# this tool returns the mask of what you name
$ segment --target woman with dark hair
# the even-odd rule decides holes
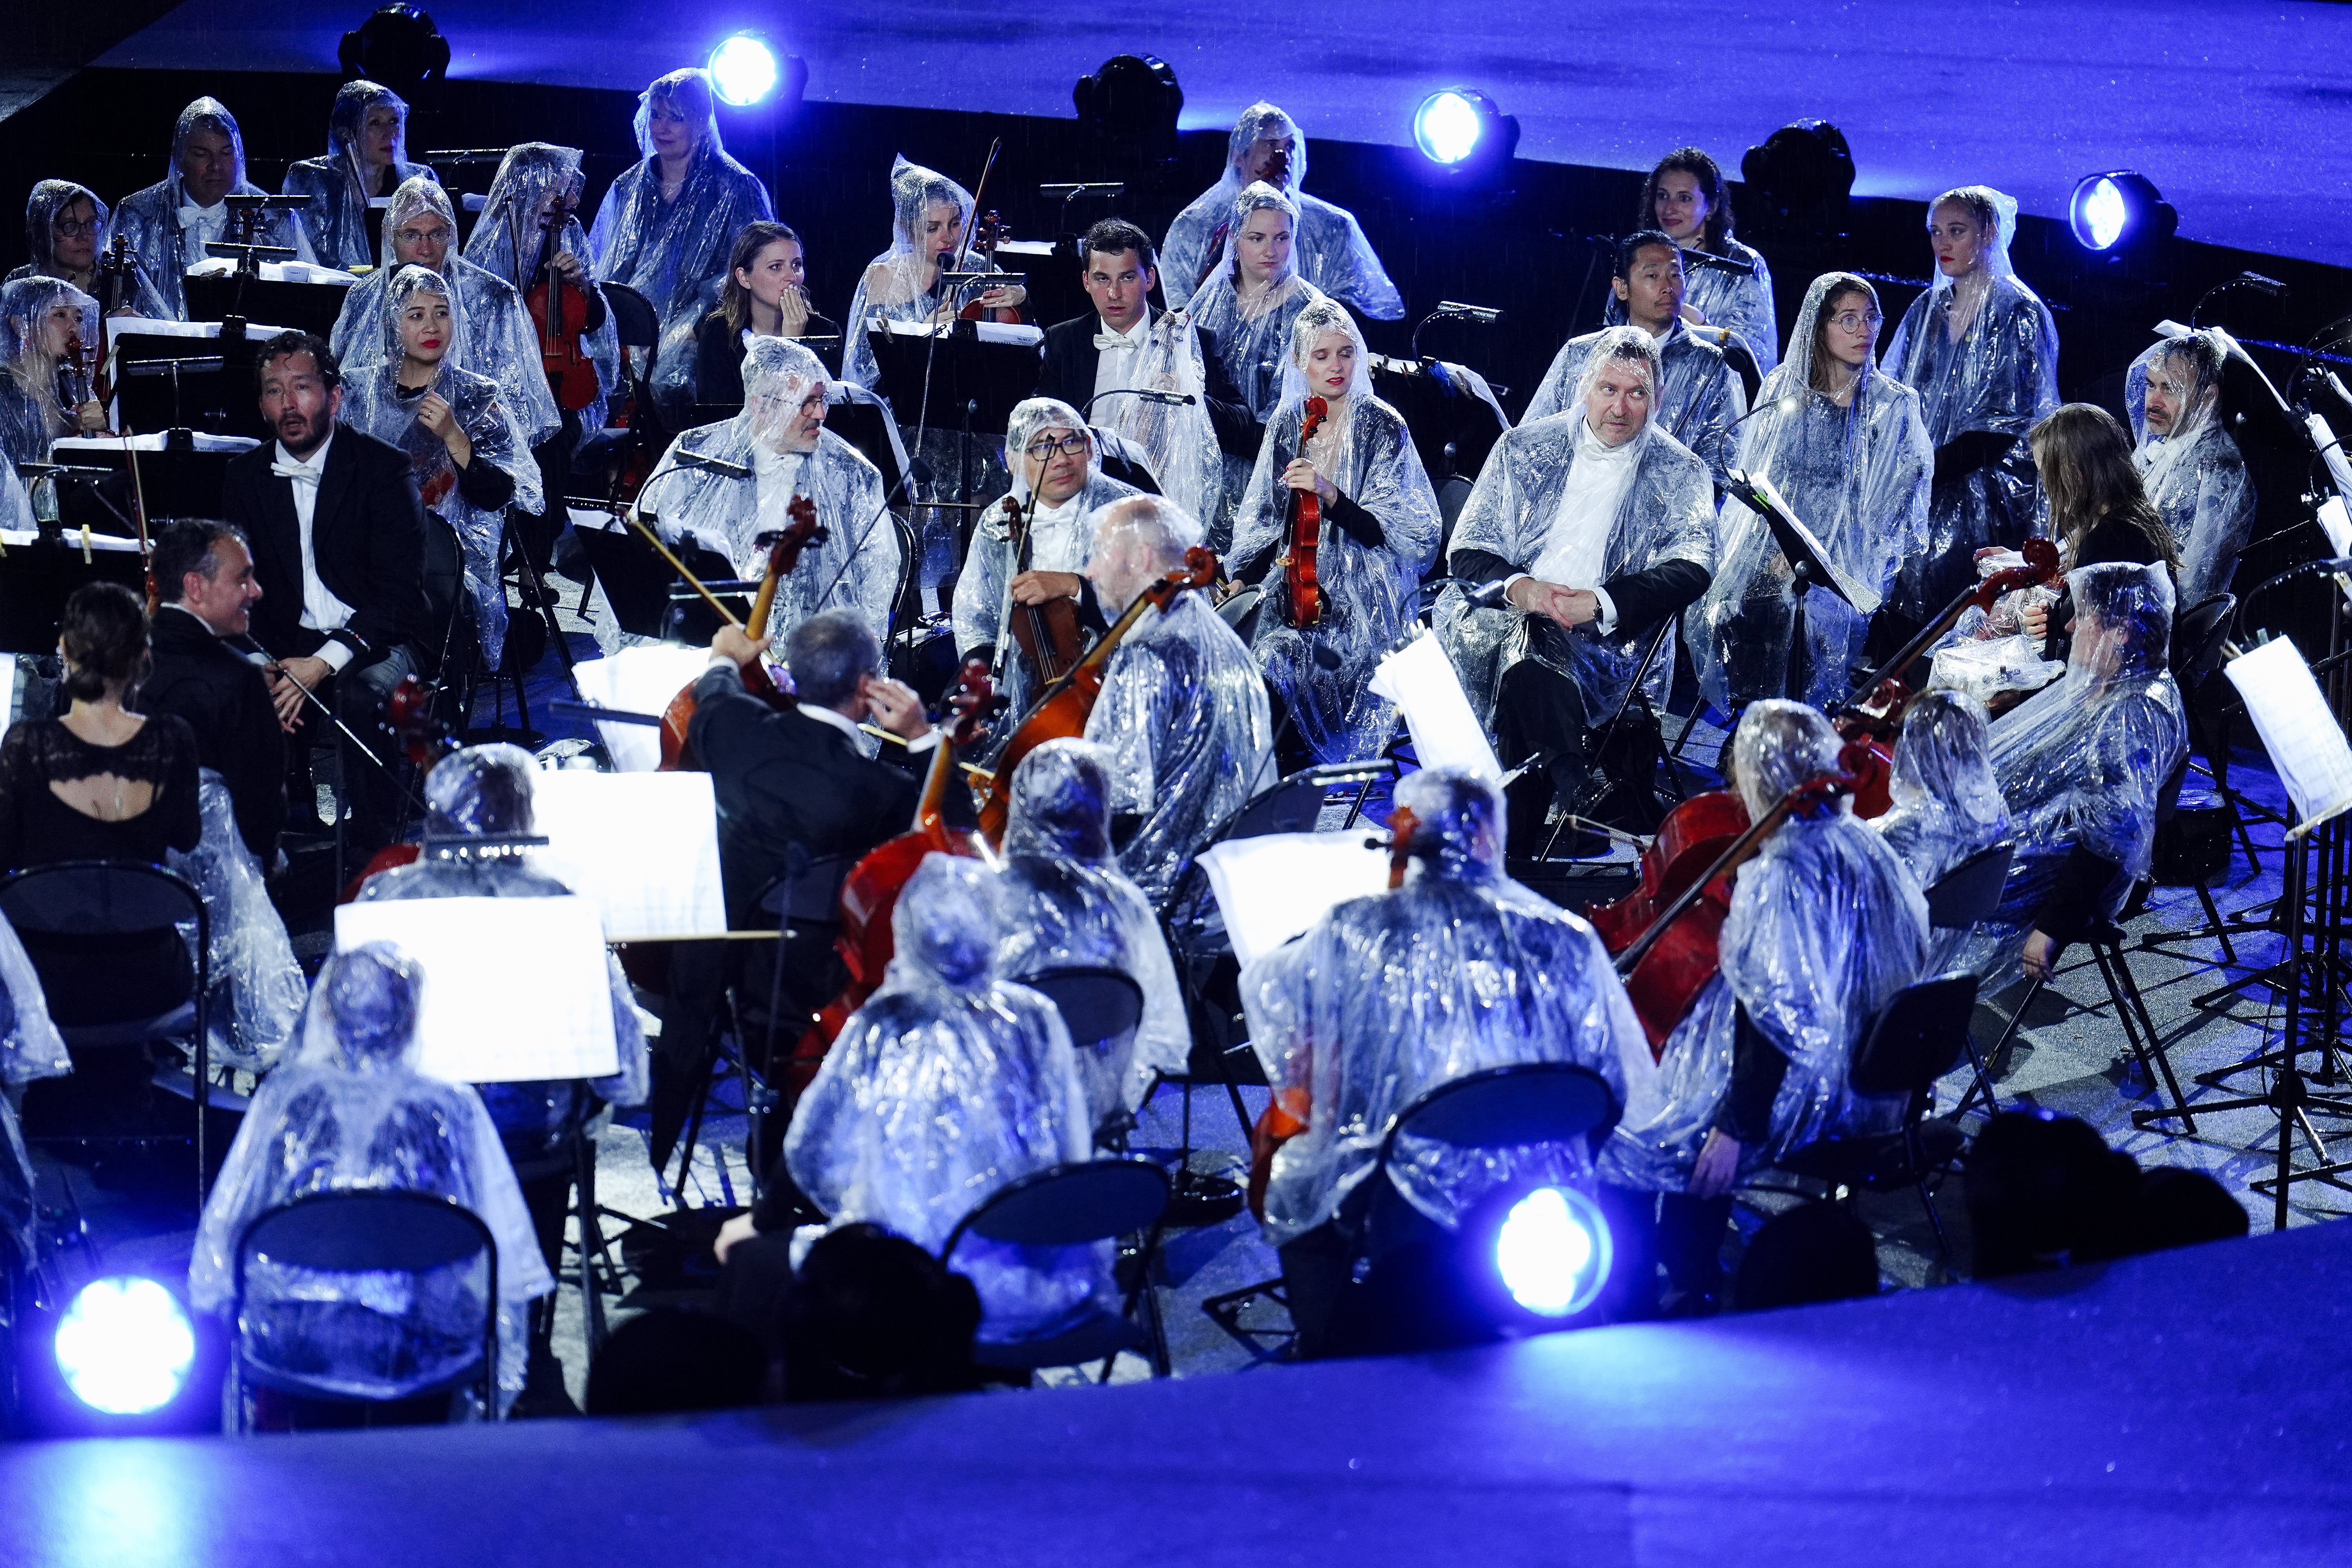
[[[1663,157],[1645,180],[1633,227],[1664,229],[1684,251],[1688,287],[1682,311],[1695,325],[1709,325],[1737,333],[1754,355],[1759,374],[1769,374],[1780,360],[1780,342],[1770,272],[1761,254],[1733,238],[1734,218],[1727,188],[1717,162],[1702,149],[1685,146]],[[1735,265],[1709,265],[1709,258]],[[1623,318],[1612,312],[1612,323]]]
[[[2128,436],[2113,416],[2095,405],[2075,403],[2062,405],[2032,428],[2029,444],[2047,504],[2049,531],[2060,544],[2062,563],[2066,570],[2110,563],[2163,566],[2178,591],[2181,562],[2169,529],[2147,494]],[[2073,606],[2070,595],[2063,593],[2053,605],[2022,605],[2019,617],[2028,637],[2043,644],[2045,658],[2063,661],[2067,658]]]
[[[746,224],[734,243],[719,302],[697,325],[698,405],[740,406],[744,397],[740,368],[747,335],[799,339],[809,334],[812,324],[825,320],[814,310],[807,295],[804,247],[800,237],[785,224],[763,220]]]

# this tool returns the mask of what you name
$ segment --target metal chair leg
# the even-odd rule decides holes
[[[2047,982],[2038,976],[2032,981],[2026,994],[2008,1021],[1990,1051],[1979,1058],[1972,1036],[1964,1036],[1964,1042],[1974,1071],[1975,1084],[1955,1110],[1954,1116],[1964,1114],[1973,1105],[1979,1091],[1983,1094],[1988,1116],[1999,1113],[2000,1108],[1992,1082],[2005,1065],[2010,1044],[2024,1015]]]
[[[2179,1118],[2185,1132],[2194,1133],[2195,1123],[2119,944],[2096,942],[2090,944],[2129,1046],[2153,1087],[2159,1079],[2170,1097],[2171,1110],[2163,1113],[2134,1112],[2135,1126],[2146,1126],[2149,1120]]]
[[[1923,1178],[1915,1187],[1938,1244],[1939,1254],[1948,1265],[1952,1259],[1947,1235],[1932,1196]]]

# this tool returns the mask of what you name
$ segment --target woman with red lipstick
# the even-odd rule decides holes
[[[1924,622],[1975,579],[1974,552],[1990,545],[2015,547],[2032,531],[2039,488],[2025,435],[2059,403],[2055,379],[2058,342],[2051,312],[2016,274],[2007,253],[2017,214],[2015,200],[1982,185],[1948,191],[1930,205],[1928,227],[1937,269],[1931,289],[1913,301],[1879,361],[1882,371],[1917,392],[1935,453],[1926,551],[1905,563],[1889,597],[1889,609],[1915,623]]]
[[[1247,490],[1236,512],[1231,559],[1236,581],[1268,584],[1253,637],[1253,653],[1278,701],[1287,706],[1299,763],[1338,763],[1381,755],[1394,722],[1394,706],[1369,690],[1374,668],[1418,612],[1421,579],[1434,556],[1442,525],[1434,492],[1402,416],[1370,391],[1368,350],[1349,310],[1334,300],[1317,298],[1293,321],[1281,405],[1271,420]],[[1318,622],[1294,628],[1283,575],[1274,565],[1290,542],[1291,497],[1315,494],[1322,514],[1316,568],[1324,603]],[[1310,399],[1321,399],[1326,411],[1315,436],[1301,446],[1300,436]]]
[[[504,509],[512,503],[535,513],[543,508],[538,467],[500,405],[499,384],[454,363],[449,351],[463,328],[446,280],[432,269],[410,264],[394,273],[384,296],[383,359],[347,378],[341,422],[400,447],[407,456],[426,510],[455,532],[461,546],[467,591],[476,609],[474,622],[488,667],[497,668],[503,652],[508,611],[499,569]]]

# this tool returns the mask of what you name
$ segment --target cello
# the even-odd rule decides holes
[[[801,553],[809,544],[822,542],[828,537],[808,496],[794,496],[787,507],[789,525],[772,538],[763,575],[751,609],[749,626],[733,622],[753,637],[761,634],[750,629],[767,626],[780,582],[795,569]],[[699,771],[700,763],[692,752],[688,732],[697,710],[695,690],[700,677],[682,688],[662,712],[661,757],[656,771]],[[764,662],[756,658],[739,671],[748,691],[779,711],[790,710],[795,700],[778,689]]]
[[[1280,561],[1286,588],[1285,624],[1293,629],[1303,630],[1318,626],[1323,619],[1324,599],[1318,574],[1317,559],[1321,531],[1320,500],[1318,490],[1291,490],[1288,538],[1286,552]],[[1308,444],[1317,437],[1328,413],[1328,402],[1318,395],[1306,398],[1297,451],[1303,458]]]
[[[1012,604],[1009,626],[1016,645],[1043,684],[1051,685],[1072,668],[1080,658],[1082,637],[1076,601],[1059,596],[1042,605]],[[1010,494],[1003,500],[1016,575],[1028,569],[1030,527],[1034,520],[1034,503],[1025,509]]]
[[[524,300],[536,328],[543,373],[561,410],[576,414],[594,402],[600,391],[596,371],[582,342],[588,327],[588,298],[577,284],[567,289],[562,273],[551,265],[561,232],[572,215],[574,205],[557,194],[541,218],[541,242],[532,284]]]
[[[1184,563],[1142,591],[1118,619],[1071,669],[1047,688],[1024,714],[997,758],[994,772],[975,778],[981,831],[991,846],[1001,844],[1009,814],[1012,775],[1022,759],[1047,741],[1082,736],[1107,677],[1109,658],[1149,606],[1165,611],[1181,593],[1207,587],[1216,580],[1218,558],[1203,546],[1194,545],[1186,552]]]

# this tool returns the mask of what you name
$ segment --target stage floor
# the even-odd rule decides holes
[[[2028,213],[2058,217],[2076,180],[2096,171],[2138,168],[2179,207],[2187,237],[2332,263],[2352,249],[2352,97],[2341,71],[2352,53],[2352,7],[2296,0],[1906,0],[1832,8],[1690,0],[1665,15],[1503,0],[1444,7],[1387,0],[1276,16],[1246,0],[1211,0],[1130,14],[1058,0],[1008,10],[956,0],[899,0],[777,11],[740,3],[683,7],[642,0],[583,0],[556,7],[520,0],[434,0],[428,8],[455,49],[452,74],[482,79],[627,89],[703,57],[735,26],[757,26],[809,63],[811,98],[853,103],[1069,117],[1073,81],[1118,52],[1153,52],[1171,63],[1186,90],[1186,128],[1226,127],[1247,102],[1267,96],[1292,110],[1312,137],[1406,145],[1412,107],[1446,84],[1479,87],[1523,124],[1522,155],[1552,162],[1643,169],[1670,147],[1696,142],[1735,170],[1742,152],[1790,120],[1824,116],[1844,129],[1860,169],[1857,194],[1923,199],[1956,184],[1985,182],[2017,195]],[[96,63],[152,68],[335,72],[340,34],[364,14],[294,0],[189,0]]]

